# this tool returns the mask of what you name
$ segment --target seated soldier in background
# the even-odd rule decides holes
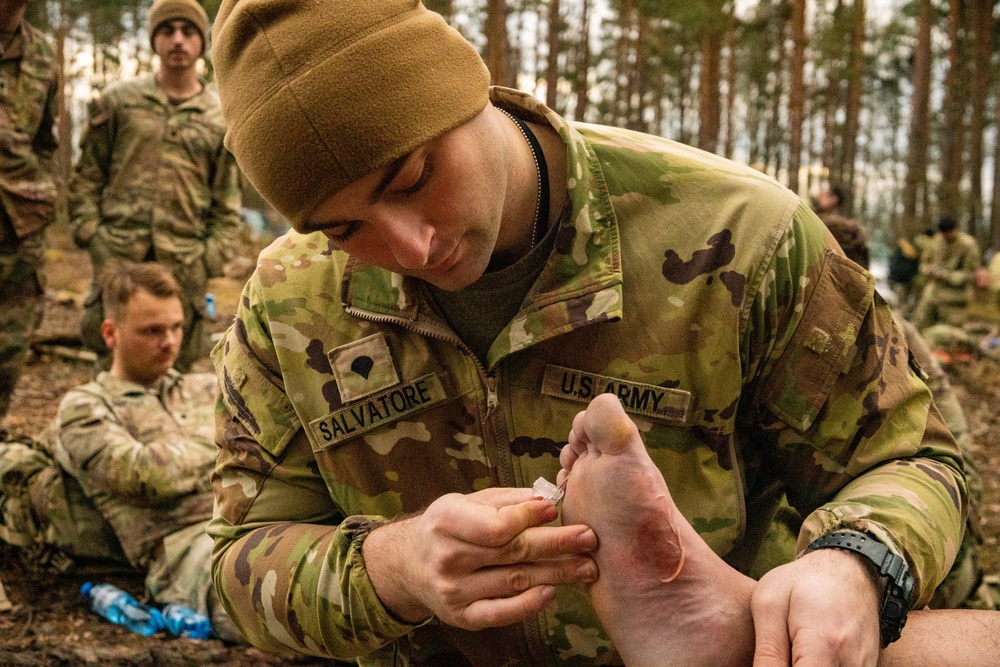
[[[101,326],[102,335],[112,354],[112,367],[92,381],[69,391],[61,402],[55,419],[43,438],[45,448],[77,482],[114,531],[130,564],[146,574],[146,593],[158,604],[178,603],[210,616],[216,636],[233,642],[242,639],[214,596],[209,568],[213,542],[204,529],[212,516],[213,496],[209,479],[215,463],[214,414],[217,386],[215,374],[181,374],[172,368],[181,346],[184,315],[177,281],[162,265],[122,263],[106,271],[101,282],[106,317]]]
[[[962,325],[977,269],[980,267],[982,253],[976,240],[970,235],[959,230],[955,219],[944,217],[937,222],[938,233],[926,254],[921,255],[920,273],[926,280],[913,317],[914,325],[922,331],[937,323]]]
[[[955,438],[962,452],[968,484],[970,509],[963,540],[951,571],[937,589],[929,605],[933,608],[958,608],[976,593],[982,577],[978,555],[982,537],[979,531],[978,510],[983,498],[982,478],[972,457],[969,428],[961,406],[946,374],[938,360],[931,352],[931,348],[912,323],[901,316],[898,310],[894,308],[893,315],[898,327],[903,331],[909,348],[926,375],[925,381],[933,395],[935,404]],[[867,231],[856,221],[838,216],[823,221],[843,250],[847,257],[867,270],[870,260]]]

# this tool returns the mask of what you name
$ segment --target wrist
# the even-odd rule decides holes
[[[909,575],[907,562],[889,550],[887,546],[871,535],[849,530],[841,530],[818,537],[807,548],[805,553],[821,550],[829,550],[853,554],[863,562],[867,560],[867,566],[876,578],[874,582],[877,595],[880,637],[883,648],[898,639],[906,621],[907,613],[912,602],[914,593],[914,579]]]
[[[407,566],[412,556],[408,546],[411,540],[414,518],[396,521],[392,521],[376,528],[369,533],[362,544],[361,553],[370,582],[383,606],[398,620],[406,624],[418,625],[433,614],[412,591]]]

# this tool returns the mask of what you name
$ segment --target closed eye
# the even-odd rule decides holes
[[[342,243],[347,241],[357,232],[361,225],[360,221],[354,220],[338,227],[338,232],[332,232],[328,231],[324,233],[329,239],[336,243]]]
[[[429,179],[433,172],[433,162],[432,157],[429,153],[423,161],[421,171],[415,180],[410,184],[403,187],[397,191],[398,194],[407,195],[418,192],[426,183]]]

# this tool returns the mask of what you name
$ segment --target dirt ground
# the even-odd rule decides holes
[[[0,555],[0,575],[15,609],[0,615],[0,667],[25,665],[35,667],[80,665],[169,667],[187,665],[255,666],[260,665],[322,665],[330,662],[283,658],[245,647],[230,646],[214,640],[206,641],[173,638],[162,633],[146,639],[101,619],[86,608],[78,591],[85,580],[108,581],[141,598],[142,578],[138,575],[93,572],[56,576],[31,572],[8,555]],[[38,351],[29,362],[17,388],[5,426],[13,433],[38,433],[53,416],[58,399],[67,390],[90,379],[93,363],[68,356],[78,349],[78,328],[81,304],[91,276],[87,255],[74,248],[65,233],[55,229],[50,235],[47,302],[44,320],[36,336]],[[1000,365],[987,358],[975,358],[946,367],[967,414],[974,440],[974,457],[984,475],[985,498],[979,514],[984,541],[981,558],[986,576],[1000,575],[1000,474],[1000,380]],[[209,328],[211,334],[223,331],[234,313],[244,276],[214,279],[208,288],[215,294],[219,316]],[[195,370],[211,370],[211,363],[206,359],[198,363]],[[253,254],[254,246],[248,245],[247,256]]]

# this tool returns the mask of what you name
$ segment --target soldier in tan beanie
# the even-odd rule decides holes
[[[240,222],[240,194],[238,172],[233,157],[222,144],[225,130],[218,94],[200,76],[197,68],[205,50],[209,18],[196,0],[157,0],[148,13],[151,42],[160,63],[155,74],[109,85],[91,105],[89,121],[81,142],[81,155],[70,183],[70,212],[74,241],[90,253],[95,278],[80,327],[84,343],[107,359],[110,354],[99,331],[104,318],[97,279],[106,267],[119,261],[141,262],[156,261],[168,267],[183,287],[185,319],[184,343],[176,367],[186,371],[204,352],[205,291],[208,278],[221,275],[225,264],[234,254]]]
[[[155,51],[155,36],[161,25],[169,21],[180,20],[187,21],[201,35],[201,50],[200,55],[204,54],[207,42],[209,20],[206,12],[200,3],[195,0],[156,0],[150,8],[148,16],[148,26],[151,44]]]
[[[753,662],[755,643],[809,653],[806,635],[832,650],[815,658],[824,664],[872,664],[880,643],[879,588],[863,556],[816,541],[837,530],[856,531],[902,573],[884,593],[908,606],[907,567],[920,575],[916,603],[927,600],[946,567],[942,554],[959,539],[965,491],[959,455],[917,375],[902,362],[908,355],[864,272],[838,255],[820,220],[789,191],[750,169],[658,137],[568,121],[526,93],[488,86],[487,72],[471,44],[416,0],[224,0],[213,30],[214,57],[230,147],[248,178],[296,228],[261,253],[233,325],[213,353],[223,390],[218,431],[214,574],[217,590],[244,635],[259,647],[380,664],[738,665]],[[797,561],[769,563],[759,584],[743,574],[764,549],[775,507],[784,492],[804,516]],[[535,481],[565,481],[564,525],[556,525],[558,494]],[[887,617],[883,642],[892,641],[900,620]]]

